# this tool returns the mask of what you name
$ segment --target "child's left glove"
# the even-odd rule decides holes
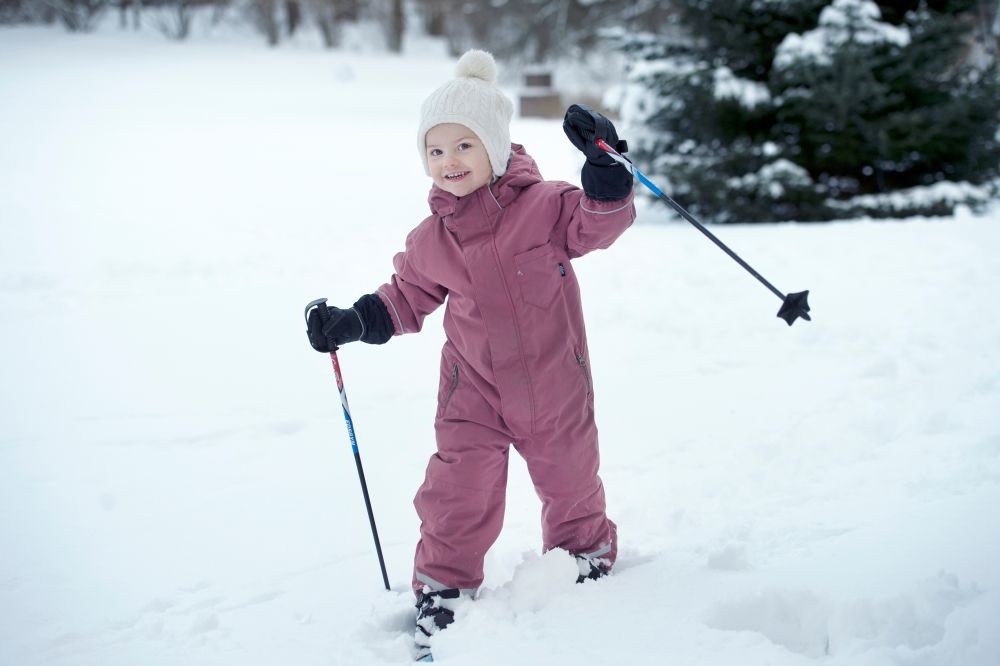
[[[581,172],[583,188],[588,197],[598,200],[618,200],[627,197],[632,188],[632,174],[618,164],[595,143],[598,138],[602,139],[622,155],[628,151],[627,142],[619,139],[614,126],[606,117],[584,105],[573,104],[568,108],[564,118],[563,129],[569,139],[588,158]]]

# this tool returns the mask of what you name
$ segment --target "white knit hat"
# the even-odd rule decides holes
[[[472,130],[484,144],[495,176],[499,177],[505,173],[510,155],[510,135],[509,124],[513,114],[513,102],[496,86],[497,68],[493,55],[481,50],[468,50],[458,61],[455,72],[457,77],[438,88],[424,102],[421,109],[421,120],[417,134],[419,150],[427,175],[430,175],[425,142],[427,132],[436,125],[447,123],[461,124]]]

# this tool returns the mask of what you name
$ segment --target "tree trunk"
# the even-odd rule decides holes
[[[359,16],[358,0],[332,0],[334,7],[334,17],[337,22],[343,21],[356,22]]]
[[[177,0],[176,11],[177,28],[175,38],[178,40],[184,40],[190,35],[190,27],[192,19],[192,12],[191,7],[187,4],[187,0]]]
[[[304,8],[315,23],[322,36],[324,47],[330,49],[340,45],[340,20],[338,16],[340,9],[340,0],[304,0]]]
[[[256,5],[260,29],[265,34],[269,46],[276,46],[280,38],[280,32],[276,15],[276,0],[257,0]]]
[[[425,30],[430,36],[437,37],[445,36],[446,32],[446,14],[441,2],[439,1],[426,3],[423,12]]]
[[[324,18],[317,18],[317,25],[321,33],[323,39],[324,47],[328,49],[336,48],[337,44],[334,34],[334,27],[330,21]]]
[[[391,5],[391,10],[388,27],[388,47],[390,51],[397,53],[401,52],[402,48],[403,35],[405,28],[405,20],[402,0],[392,0]]]
[[[290,36],[293,35],[301,23],[302,17],[301,7],[298,0],[285,0],[285,7],[287,34]]]

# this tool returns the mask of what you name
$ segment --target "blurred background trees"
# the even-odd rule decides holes
[[[630,29],[655,29],[668,23],[675,10],[672,2],[647,0],[638,2],[626,0],[494,0],[486,2],[470,0],[425,0],[417,4],[430,34],[446,37],[451,54],[457,55],[469,48],[486,46],[500,58],[522,62],[541,62],[556,57],[575,56],[589,49],[602,48],[601,31],[613,25]]]
[[[571,64],[587,61],[597,72],[591,100],[616,117],[632,147],[632,158],[694,212],[707,221],[818,220],[865,215],[947,214],[960,202],[974,206],[996,196],[1000,173],[1000,88],[997,59],[1000,30],[1000,0],[568,0],[0,0],[0,23],[58,24],[72,31],[90,31],[106,16],[124,30],[150,26],[172,39],[186,40],[197,24],[238,24],[256,31],[272,47],[310,33],[329,49],[342,45],[345,32],[358,25],[375,26],[384,50],[403,53],[406,36],[438,37],[453,56],[473,46],[492,51],[511,73],[541,64],[565,73]]]
[[[400,52],[405,28],[405,16],[408,3],[414,12],[419,10],[416,3],[399,0],[0,0],[0,24],[61,24],[73,32],[87,32],[93,30],[101,16],[110,12],[118,12],[120,27],[137,29],[145,22],[173,39],[183,40],[190,35],[193,17],[196,13],[209,14],[213,23],[241,23],[252,26],[274,47],[304,28],[318,31],[327,47],[333,48],[339,45],[339,35],[343,26],[369,20],[383,27],[386,47],[391,51]]]

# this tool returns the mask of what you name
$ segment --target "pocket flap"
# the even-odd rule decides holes
[[[554,259],[553,251],[550,243],[549,242],[521,253],[514,255],[514,261],[516,266],[520,267],[544,257],[548,257]]]

